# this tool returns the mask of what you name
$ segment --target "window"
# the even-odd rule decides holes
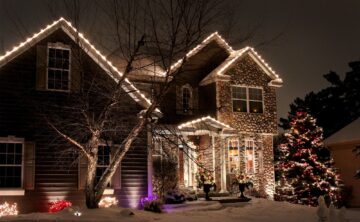
[[[191,102],[191,92],[189,87],[183,87],[182,90],[182,109],[183,113],[188,113],[190,111],[191,105],[190,106]]]
[[[96,173],[96,181],[99,181],[106,169],[110,164],[110,156],[111,148],[108,146],[102,145],[98,147],[98,159]]]
[[[232,91],[233,112],[238,112],[259,113],[263,113],[263,93],[261,88],[242,87],[234,86],[233,85],[232,90]]]
[[[69,90],[70,68],[70,49],[65,48],[61,47],[49,46],[48,49],[48,58],[47,81],[47,89],[52,90],[58,90],[65,91]]]
[[[229,168],[229,172],[232,173],[237,173],[240,169],[240,155],[239,144],[239,140],[237,139],[229,139],[228,142],[228,150]]]
[[[255,159],[254,145],[254,141],[250,140],[246,140],[245,143],[245,163],[246,173],[249,174],[254,174],[255,172],[255,163],[254,159]]]
[[[0,141],[0,188],[22,188],[22,166],[23,160],[22,162],[23,150],[23,142],[8,142],[4,141],[4,142]]]

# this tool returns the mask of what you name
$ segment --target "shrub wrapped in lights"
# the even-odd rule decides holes
[[[0,204],[0,218],[6,216],[13,216],[18,214],[17,205],[16,203],[15,203],[11,205],[6,202],[2,203],[4,204]]]
[[[53,213],[61,211],[66,208],[72,206],[72,203],[70,201],[62,200],[56,200],[58,201],[49,202],[48,205],[49,205],[48,212]]]
[[[118,200],[114,197],[104,197],[100,200],[99,205],[99,207],[104,208],[108,208],[112,206],[116,206],[118,204]]]

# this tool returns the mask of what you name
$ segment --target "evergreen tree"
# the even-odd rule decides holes
[[[348,64],[352,71],[346,73],[345,77],[342,81],[337,73],[331,72],[323,76],[331,85],[317,92],[310,92],[303,98],[296,98],[292,104],[290,104],[290,108],[289,115],[295,115],[297,111],[301,110],[309,113],[317,119],[317,124],[324,129],[324,136],[327,137],[345,126],[360,116],[360,61],[358,62],[352,62]],[[289,124],[291,120],[288,118],[281,118],[280,121],[281,122],[280,126],[286,130],[290,128]]]
[[[297,112],[291,119],[289,123],[290,129],[285,134],[284,143],[280,144],[278,160],[276,164],[276,170],[279,178],[277,188],[277,199],[284,200],[294,203],[298,203],[307,205],[316,206],[318,197],[323,195],[332,201],[334,204],[339,206],[341,202],[341,198],[340,194],[342,185],[337,172],[333,167],[333,162],[330,156],[330,151],[323,146],[322,128],[318,127],[315,119],[305,112]]]

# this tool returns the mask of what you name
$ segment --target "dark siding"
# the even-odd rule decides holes
[[[83,191],[78,190],[78,166],[75,160],[78,156],[73,152],[63,152],[71,146],[56,136],[46,123],[44,118],[40,115],[38,101],[46,101],[52,104],[67,104],[69,99],[68,93],[59,92],[39,91],[35,90],[36,82],[36,46],[34,46],[4,66],[0,68],[0,137],[6,137],[12,135],[35,143],[36,162],[35,169],[35,189],[26,191],[25,197],[8,197],[0,196],[0,201],[17,202],[21,213],[47,210],[47,201],[59,199],[68,199],[76,205],[84,204],[84,196]],[[136,141],[131,150],[126,156],[121,167],[122,173],[122,179],[121,190],[116,190],[117,197],[124,206],[128,206],[129,199],[134,199],[134,193],[127,190],[137,189],[134,202],[139,203],[139,197],[147,195],[147,148],[147,138],[145,132]],[[131,99],[128,95],[124,94],[123,105],[119,112],[124,124],[119,137],[119,141],[127,136],[127,134],[136,120],[136,115],[142,108]],[[77,45],[63,32],[58,30],[42,41],[37,45],[45,45],[49,42],[62,42],[70,45],[74,49]],[[100,69],[87,55],[85,58],[89,64],[88,69],[100,71]],[[131,178],[135,178],[140,183],[133,183]],[[82,79],[77,75],[76,80]],[[105,78],[106,74],[102,73]]]

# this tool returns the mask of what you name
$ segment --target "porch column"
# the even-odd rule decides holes
[[[212,158],[213,172],[213,176],[215,182],[216,180],[215,165],[215,138],[213,134],[211,134],[212,151]]]
[[[226,147],[227,149],[225,137],[221,136],[221,155],[221,188],[220,193],[228,193],[227,189],[226,176],[227,172],[226,171],[226,162],[227,164],[226,157]]]
[[[147,162],[147,178],[148,192],[148,196],[152,196],[153,194],[153,186],[152,182],[153,172],[153,168],[152,151],[153,141],[151,132],[148,128],[147,136],[148,148],[147,146],[148,151]]]

